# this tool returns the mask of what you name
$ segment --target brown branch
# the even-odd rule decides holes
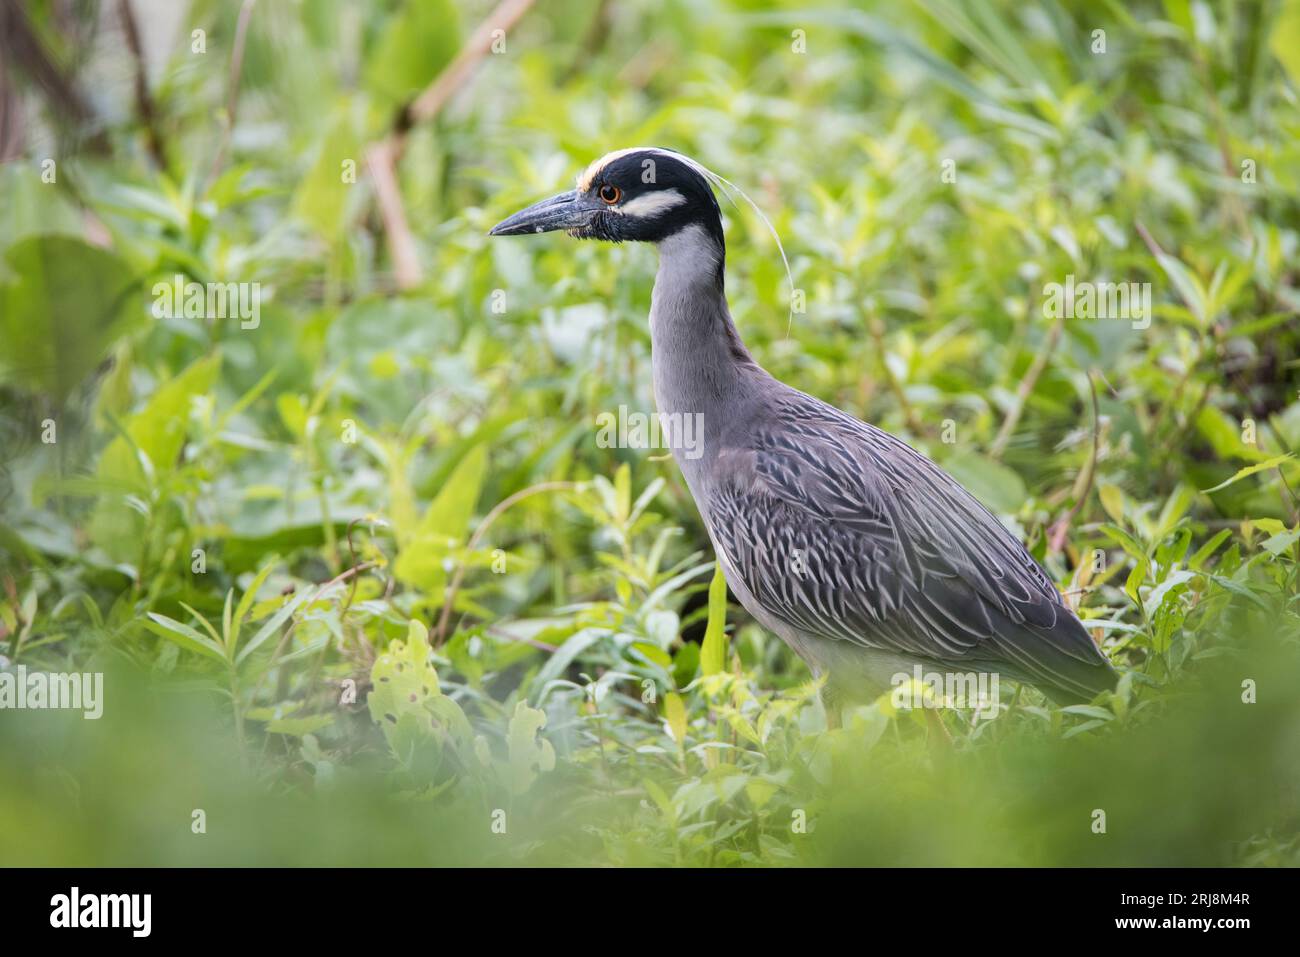
[[[1149,431],[1153,441],[1164,426],[1165,420],[1171,415],[1188,383],[1206,357],[1206,346],[1207,330],[1197,325],[1196,354],[1177,381],[1168,398],[1161,406],[1153,420]],[[1140,220],[1135,222],[1135,228],[1142,240],[1158,263],[1161,257],[1167,255]],[[1188,309],[1195,314],[1193,306],[1175,284],[1175,291]],[[1208,332],[1217,340],[1217,325],[1211,324]],[[1180,432],[1176,432],[1170,443],[1175,440]],[[1208,324],[1212,317],[1206,316],[1205,318]]]
[[[471,537],[466,547],[464,556],[460,562],[447,589],[444,603],[435,635],[434,647],[438,647],[445,641],[454,600],[459,590],[465,574],[469,557],[477,547],[486,531],[502,513],[519,501],[535,494],[551,491],[570,490],[576,487],[576,483],[564,481],[553,481],[540,483],[521,490],[509,496],[496,505],[485,517]]]
[[[608,40],[612,27],[611,0],[600,0],[575,57],[559,78],[560,86],[570,82],[582,72],[590,61],[595,57]]]
[[[83,135],[85,129],[94,125],[95,113],[72,76],[67,75],[42,41],[22,5],[14,0],[1,0],[0,5],[0,66],[15,65],[40,91],[56,120],[69,122],[77,136]],[[94,130],[82,141],[95,152],[106,155],[112,151],[109,140],[102,129]]]
[[[320,585],[318,594],[322,594],[334,585],[339,584],[362,572],[378,566],[380,562],[372,560],[367,560],[349,568],[330,580]]]
[[[4,163],[21,156],[25,148],[25,127],[22,98],[10,70],[0,68],[0,163]]]
[[[157,166],[164,171],[168,169],[164,140],[158,125],[158,116],[148,85],[147,67],[137,23],[130,0],[118,0],[118,11],[135,67],[134,92],[138,114],[144,129],[149,152]]]
[[[399,289],[408,290],[420,284],[422,274],[415,241],[406,217],[396,173],[398,144],[393,136],[367,146],[364,159],[371,176],[393,263],[395,281]]]
[[[1099,406],[1095,382],[1090,375],[1089,380],[1092,401],[1093,421],[1092,447],[1090,457],[1083,474],[1083,486],[1073,505],[1064,517],[1058,521],[1049,538],[1049,548],[1053,551],[1061,551],[1070,527],[1090,495],[1095,476],[1099,450],[1100,423],[1099,416]]]
[[[989,456],[995,460],[1000,459],[1023,413],[1024,407],[1046,367],[1054,351],[1063,331],[1065,310],[1061,310],[1061,315],[1057,317],[1042,347],[1037,354],[1018,385],[1015,403],[1009,411],[989,450]]]
[[[450,63],[399,117],[399,123],[404,122],[406,129],[435,117],[452,97],[465,85],[475,68],[489,53],[497,30],[508,33],[533,4],[534,0],[503,0],[471,36]]]
[[[898,402],[907,428],[918,437],[924,434],[924,430],[901,384],[894,375],[887,359],[887,349],[884,337],[884,325],[873,311],[868,324],[870,334],[874,342],[882,373],[889,388]]]
[[[396,169],[404,149],[406,135],[414,126],[433,119],[468,82],[478,64],[490,53],[497,31],[509,32],[533,4],[534,0],[503,0],[464,44],[456,56],[418,96],[399,111],[387,137],[365,149],[366,161],[373,181],[398,286],[404,290],[418,285],[422,277],[416,247],[403,206]]]
[[[249,23],[256,0],[243,0],[238,17],[235,36],[233,43],[227,91],[225,126],[214,160],[209,180],[215,181],[223,165],[236,122],[239,86]]]
[[[1141,220],[1135,222],[1135,228],[1141,238],[1148,249],[1157,260],[1162,256],[1167,255],[1164,251],[1154,239]]]

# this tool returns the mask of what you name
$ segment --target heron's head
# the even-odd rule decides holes
[[[724,246],[720,210],[704,168],[686,156],[667,149],[642,147],[615,151],[592,163],[580,176],[575,189],[534,204],[499,223],[490,231],[490,236],[516,235],[563,230],[577,238],[592,238],[615,242],[636,241],[659,243],[691,227],[698,226],[723,250]]]

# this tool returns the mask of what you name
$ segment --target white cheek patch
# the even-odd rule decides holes
[[[686,203],[686,199],[676,188],[663,190],[658,190],[646,193],[622,204],[611,208],[612,212],[639,218],[649,218]]]

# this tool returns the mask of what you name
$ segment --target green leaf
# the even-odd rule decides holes
[[[1143,556],[1134,566],[1126,580],[1125,587],[1125,592],[1137,605],[1142,606],[1139,589],[1145,580],[1149,564],[1147,559]]]
[[[539,671],[532,683],[531,700],[536,703],[550,682],[561,676],[576,657],[598,641],[609,636],[608,629],[586,628],[571,635],[551,656]]]
[[[1249,476],[1265,470],[1276,468],[1292,457],[1290,452],[1238,470],[1233,476],[1217,485],[1203,491],[1210,493],[1221,490]]]
[[[1279,556],[1286,551],[1300,539],[1300,530],[1293,530],[1275,534],[1262,543],[1262,548],[1275,556]]]
[[[222,633],[225,638],[225,651],[227,658],[231,656],[238,636],[237,629],[233,627],[233,589],[228,589],[223,609],[222,624]]]
[[[987,507],[995,512],[1013,513],[1018,511],[1029,495],[1023,480],[1015,470],[994,460],[970,451],[963,451],[949,457],[942,463],[946,470]]]
[[[1110,711],[1104,708],[1096,706],[1083,704],[1065,706],[1060,709],[1063,713],[1067,713],[1087,717],[1094,718],[1103,721],[1110,721],[1114,719],[1114,714]]]
[[[1207,405],[1202,407],[1195,420],[1197,431],[1210,443],[1218,457],[1223,459],[1236,458],[1252,462],[1260,462],[1265,458],[1258,447],[1243,441],[1241,425],[1220,409]]]
[[[203,635],[191,627],[161,614],[150,612],[145,624],[151,631],[189,651],[196,653],[222,663],[227,662],[220,646],[210,638]]]
[[[1178,259],[1167,253],[1160,253],[1156,258],[1162,268],[1169,277],[1179,296],[1196,318],[1200,325],[1204,326],[1209,317],[1207,313],[1208,299],[1205,288],[1199,279]]]
[[[681,695],[675,692],[670,692],[665,696],[664,703],[665,722],[672,738],[680,747],[685,744],[688,721],[687,710]]]
[[[625,523],[629,521],[631,513],[631,471],[629,465],[624,463],[616,471],[614,484],[615,494],[615,506],[614,517],[620,523]]]
[[[1221,575],[1211,575],[1211,580],[1233,594],[1246,599],[1266,612],[1272,612],[1273,610],[1269,603],[1248,586]]]
[[[1285,0],[1275,21],[1269,43],[1270,49],[1285,68],[1295,86],[1300,88],[1300,0]]]
[[[1116,523],[1122,526],[1124,513],[1124,493],[1119,487],[1109,483],[1102,483],[1098,488],[1099,498],[1107,515]]]
[[[149,319],[144,288],[125,262],[113,254],[74,238],[62,236],[35,236],[12,245],[5,256],[15,280],[0,287],[0,386],[12,385],[21,390],[41,394],[61,403],[71,392],[87,382],[117,340]]]
[[[1148,593],[1145,607],[1148,615],[1154,615],[1164,602],[1167,595],[1179,586],[1183,585],[1196,576],[1195,572],[1183,569],[1178,569],[1171,572],[1165,580],[1161,582]]]
[[[1231,529],[1222,529],[1217,533],[1199,549],[1195,552],[1188,562],[1188,567],[1194,570],[1199,570],[1205,563],[1231,534]]]
[[[255,634],[240,650],[235,660],[237,665],[240,664],[270,638],[293,613],[305,602],[316,595],[318,589],[310,588],[305,588],[290,598]]]
[[[458,705],[441,694],[437,673],[432,663],[427,628],[421,621],[414,619],[408,624],[407,640],[392,640],[371,668],[372,689],[367,698],[368,709],[372,719],[380,726],[390,747],[400,763],[409,770],[421,769],[428,774],[436,772],[440,764],[444,743],[450,742],[468,753],[473,746],[473,735]]]
[[[725,629],[727,609],[727,587],[721,564],[719,561],[709,587],[708,600],[708,619],[700,655],[701,673],[706,676],[719,673],[724,670],[727,644],[727,638]]]
[[[1121,546],[1131,557],[1141,560],[1146,558],[1146,550],[1135,538],[1118,526],[1109,523],[1105,523],[1098,527],[1101,532]]]
[[[236,639],[241,626],[254,603],[258,592],[275,566],[275,563],[270,563],[261,569],[243,593],[233,616],[233,626],[235,631]]]
[[[292,208],[294,215],[311,226],[324,239],[334,241],[343,236],[349,199],[357,188],[354,181],[350,183],[343,175],[345,162],[357,163],[355,174],[358,179],[365,175],[363,145],[357,134],[351,115],[339,113],[321,139],[315,159],[307,173],[301,179],[294,194]]]
[[[511,792],[517,795],[525,793],[540,774],[555,769],[556,759],[554,748],[540,733],[546,722],[546,712],[528,707],[525,703],[519,701],[510,720],[507,734],[509,757],[508,782]]]
[[[460,47],[460,19],[457,6],[450,0],[409,0],[397,5],[397,12],[388,19],[376,43],[366,54],[365,86],[376,96],[387,101],[390,108],[406,102],[428,85],[451,60]]]
[[[400,550],[393,566],[399,580],[440,596],[447,584],[448,565],[453,551],[464,544],[467,537],[468,525],[478,499],[486,472],[487,457],[485,444],[480,443],[468,451],[448,477],[412,535],[400,528],[396,529]]]
[[[151,491],[162,479],[175,471],[186,438],[192,404],[196,397],[211,393],[222,361],[216,353],[196,361],[160,385],[143,409],[130,417],[122,431],[106,447],[97,466],[96,478],[107,485],[130,490],[147,499]],[[108,495],[99,499],[89,521],[91,540],[118,562],[137,559],[145,530],[145,517],[126,503],[122,495]]]
[[[337,716],[333,715],[316,715],[293,718],[283,718],[270,721],[266,727],[267,732],[299,737],[314,733],[333,724]]]
[[[1196,491],[1191,487],[1185,484],[1180,484],[1166,501],[1157,522],[1154,540],[1159,541],[1169,534],[1190,508],[1195,499]]]

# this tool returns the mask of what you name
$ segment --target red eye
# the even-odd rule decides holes
[[[609,184],[605,184],[600,187],[598,194],[601,201],[609,205],[616,204],[622,197],[622,190],[616,186]]]

